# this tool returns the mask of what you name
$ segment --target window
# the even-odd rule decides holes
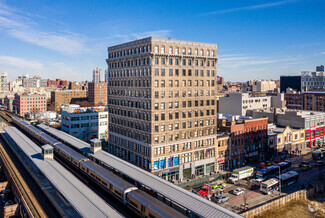
[[[185,66],[186,64],[186,60],[184,58],[182,61],[182,65]]]
[[[175,54],[178,54],[179,53],[179,49],[177,48],[175,48]]]
[[[162,65],[165,64],[165,58],[161,58],[161,63]]]
[[[173,59],[171,57],[169,60],[169,65],[172,65],[173,63]]]
[[[165,47],[163,45],[161,48],[161,53],[165,53]]]
[[[159,52],[158,47],[159,46],[155,46],[155,53],[158,53]]]
[[[165,103],[163,101],[161,104],[161,109],[164,110],[165,108]]]
[[[172,54],[172,48],[170,46],[169,50],[169,54]]]

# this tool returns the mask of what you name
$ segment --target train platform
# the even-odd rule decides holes
[[[4,134],[6,139],[10,144],[15,152],[20,158],[20,159],[29,170],[35,179],[44,190],[45,195],[48,195],[52,203],[56,205],[62,216],[73,217],[122,217],[116,210],[109,205],[101,198],[59,163],[53,159],[44,159],[41,154],[42,149],[33,142],[26,136],[14,127],[7,127],[3,129],[7,132]]]

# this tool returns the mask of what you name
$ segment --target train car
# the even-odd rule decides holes
[[[134,186],[116,175],[95,163],[91,161],[82,161],[80,164],[80,169],[95,181],[107,190],[115,197],[125,204],[127,203],[126,198],[126,194],[134,190],[137,190],[137,187]]]
[[[143,217],[157,218],[178,217],[186,217],[186,216],[166,205],[162,203],[158,200],[153,198],[153,197],[142,191],[139,190],[135,190],[127,194],[127,202],[128,202],[127,206],[134,211],[140,216]]]
[[[68,161],[76,167],[80,169],[80,165],[81,161],[88,161],[89,159],[77,152],[65,145],[59,142],[55,144],[54,147],[55,152],[66,159]]]

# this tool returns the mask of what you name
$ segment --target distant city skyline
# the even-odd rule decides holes
[[[0,72],[8,72],[8,80],[14,80],[21,74],[35,75],[51,79],[60,78],[64,80],[81,81],[92,81],[92,71],[96,66],[100,69],[106,69],[107,47],[117,44],[138,39],[149,36],[218,44],[217,54],[219,58],[217,75],[225,77],[225,81],[245,81],[255,79],[279,79],[280,75],[299,75],[301,71],[314,71],[316,66],[325,64],[325,19],[323,15],[324,1],[320,0],[277,0],[273,1],[259,0],[238,0],[229,2],[219,1],[186,1],[182,2],[166,1],[159,2],[147,1],[132,2],[128,1],[94,1],[90,2],[78,1],[31,1],[25,2],[0,0]]]

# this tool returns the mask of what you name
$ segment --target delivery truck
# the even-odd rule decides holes
[[[249,166],[247,166],[237,169],[233,170],[233,172],[230,178],[229,179],[230,182],[234,183],[239,180],[248,178],[253,176],[254,174],[254,168]]]

